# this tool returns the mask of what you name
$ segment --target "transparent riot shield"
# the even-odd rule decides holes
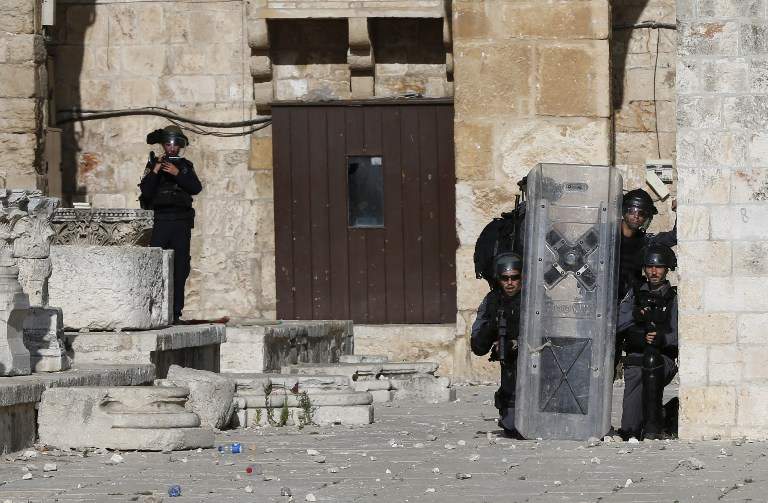
[[[616,299],[621,210],[622,177],[614,167],[553,164],[539,164],[529,173],[527,187],[528,209],[525,225],[524,269],[516,392],[515,424],[520,433],[527,438],[575,439],[600,438],[609,431],[614,363]]]

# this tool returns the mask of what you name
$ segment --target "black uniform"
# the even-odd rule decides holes
[[[660,424],[648,424],[649,421],[658,423],[661,417],[661,404],[663,389],[672,379],[677,372],[677,367],[674,360],[678,353],[678,319],[676,290],[666,280],[660,287],[652,291],[647,283],[630,291],[620,304],[617,328],[619,340],[627,354],[624,361],[624,375],[625,383],[621,429],[625,432],[640,438],[644,431],[655,430],[651,433],[659,433]],[[645,341],[645,334],[654,330],[657,334],[652,346]]]
[[[495,289],[488,293],[479,306],[476,319],[472,327],[471,338],[471,350],[475,355],[482,356],[492,350],[491,359],[498,359],[501,363],[501,382],[499,390],[495,393],[495,405],[499,412],[501,425],[507,430],[516,433],[514,422],[515,393],[517,364],[517,341],[519,334],[520,312],[520,292],[511,297],[504,294],[501,289]],[[503,329],[506,333],[504,340],[500,340],[500,333]],[[503,311],[503,322],[500,315]]]
[[[677,245],[677,234],[676,223],[672,230],[661,232],[657,234],[650,234],[640,230],[636,231],[634,235],[628,238],[622,234],[620,248],[620,263],[618,297],[619,300],[623,299],[629,291],[643,282],[642,270],[643,266],[643,251],[646,246],[653,244],[662,244],[671,248]]]
[[[141,190],[142,206],[154,210],[154,224],[150,246],[174,250],[174,319],[180,319],[184,305],[184,292],[186,280],[190,271],[190,250],[191,230],[194,225],[194,210],[192,206],[192,196],[201,192],[202,186],[194,170],[193,163],[183,157],[174,163],[180,172],[176,177],[162,171],[154,174],[153,167],[149,162],[139,186]]]

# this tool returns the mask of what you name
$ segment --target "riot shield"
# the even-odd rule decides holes
[[[525,438],[575,439],[600,438],[609,431],[614,363],[616,300],[622,188],[622,177],[614,167],[539,163],[529,174],[527,187],[528,209],[525,226],[524,266],[516,393],[515,426]]]

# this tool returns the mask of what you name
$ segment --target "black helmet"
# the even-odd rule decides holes
[[[628,192],[623,196],[622,209],[622,213],[626,213],[629,208],[634,207],[641,209],[647,212],[649,216],[658,214],[658,210],[656,208],[650,195],[642,189],[637,188]]]
[[[158,144],[173,143],[178,145],[182,148],[186,147],[189,143],[188,139],[184,134],[180,126],[170,125],[162,129],[155,130],[148,134],[146,140],[148,144]]]
[[[502,274],[509,271],[514,270],[522,271],[522,260],[520,256],[512,252],[504,252],[497,255],[494,259],[494,279],[499,280]]]
[[[677,260],[674,251],[668,246],[661,244],[650,244],[644,249],[643,258],[643,266],[658,266],[665,267],[671,270],[675,270],[677,266]]]

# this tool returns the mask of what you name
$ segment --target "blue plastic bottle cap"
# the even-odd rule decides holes
[[[234,453],[241,453],[241,444],[239,443],[233,443],[231,447],[231,452]]]
[[[173,485],[169,487],[168,492],[169,497],[177,497],[181,495],[181,486],[179,485]]]

